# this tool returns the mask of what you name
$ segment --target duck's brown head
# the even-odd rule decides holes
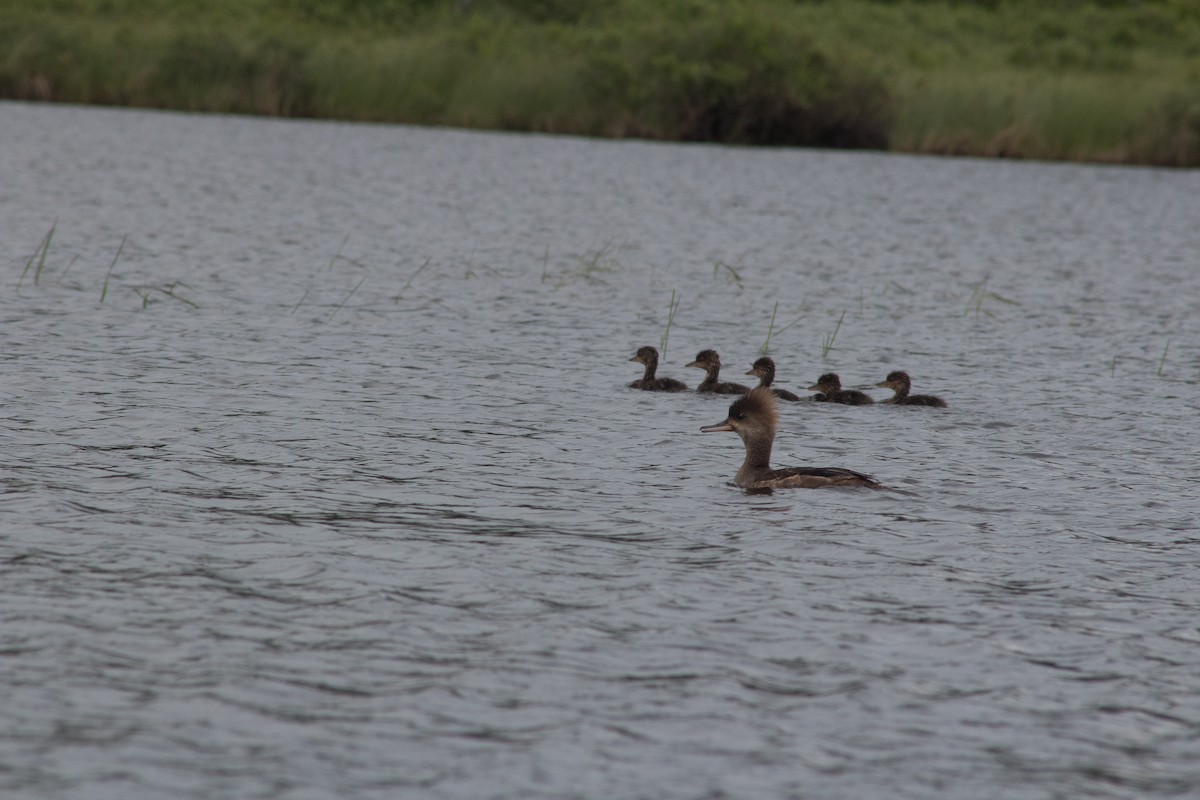
[[[903,371],[892,371],[887,376],[885,380],[877,384],[878,387],[889,388],[895,390],[911,388],[911,380],[909,375]]]
[[[716,350],[708,349],[699,352],[694,360],[686,365],[686,367],[693,367],[708,370],[720,367],[720,359]]]
[[[757,387],[731,404],[727,418],[723,421],[714,425],[702,427],[701,432],[714,432],[735,431],[745,440],[769,439],[773,437],[778,419],[778,401],[772,392],[764,387]]]
[[[826,373],[821,375],[816,384],[808,387],[808,391],[812,391],[821,392],[826,394],[835,393],[842,390],[839,376],[835,373]]]
[[[636,351],[635,355],[630,358],[629,361],[638,362],[647,365],[657,365],[658,361],[658,351],[653,346],[642,346]]]
[[[769,357],[761,357],[755,361],[751,368],[746,374],[758,377],[763,383],[763,385],[768,385],[774,380],[776,368],[773,360]]]

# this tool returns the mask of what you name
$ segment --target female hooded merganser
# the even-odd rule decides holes
[[[776,368],[773,360],[769,357],[761,357],[755,361],[752,367],[746,374],[756,376],[760,379],[759,388],[770,388],[773,394],[780,399],[790,401],[798,401],[802,398],[789,391],[770,386],[774,382]]]
[[[677,392],[687,390],[686,385],[680,381],[670,378],[656,378],[655,375],[658,363],[658,352],[654,347],[648,346],[639,347],[635,355],[628,360],[645,364],[645,370],[643,378],[629,383],[630,388],[654,391]]]
[[[704,369],[708,375],[699,385],[695,391],[702,393],[731,394],[745,394],[750,391],[749,387],[736,383],[719,381],[718,377],[720,366],[719,354],[714,350],[709,349],[698,353],[695,360],[685,366]]]
[[[873,404],[874,400],[863,392],[856,390],[842,390],[839,375],[833,373],[822,374],[817,383],[809,387],[809,391],[820,392],[813,399],[822,402],[830,402],[851,405],[864,405]]]
[[[947,407],[946,402],[938,397],[930,395],[910,395],[911,385],[910,375],[903,371],[893,371],[888,374],[886,380],[877,384],[878,387],[889,388],[895,391],[894,396],[881,402],[889,404],[938,407],[943,408]]]
[[[735,401],[730,407],[728,417],[721,423],[700,428],[702,432],[734,431],[739,434],[745,445],[745,460],[735,477],[736,485],[749,489],[848,487],[864,487],[879,489],[884,488],[870,476],[842,468],[807,468],[801,467],[773,469],[769,465],[778,414],[778,402],[768,388],[757,387],[745,396]]]

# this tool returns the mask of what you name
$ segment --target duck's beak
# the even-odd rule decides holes
[[[700,430],[703,432],[721,432],[734,431],[734,429],[727,419],[718,424],[707,426],[703,426]]]
[[[753,376],[757,374],[754,369],[752,369],[750,370],[743,374],[750,376]]]
[[[823,390],[820,384],[814,384],[806,389],[806,391],[818,392],[822,392]]]
[[[883,381],[875,384],[876,387],[889,388],[893,388],[891,383],[887,381]]]
[[[639,361],[639,359],[637,355],[633,355],[628,361],[633,362]]]
[[[705,367],[697,361],[693,361],[685,365],[685,367],[692,367],[704,369]]]

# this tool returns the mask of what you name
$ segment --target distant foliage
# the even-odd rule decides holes
[[[892,101],[882,80],[828,56],[808,34],[775,26],[769,16],[732,3],[718,11],[688,20],[674,20],[629,31],[621,29],[605,30],[588,50],[593,54],[587,80],[599,103],[613,105],[628,133],[677,139],[734,143],[886,148]]]
[[[345,26],[368,24],[380,24],[393,25],[412,21],[431,10],[449,5],[445,0],[266,0],[271,11],[296,19],[308,20],[330,25]]]
[[[1190,91],[1182,91],[1169,95],[1152,116],[1135,152],[1137,161],[1170,166],[1200,165],[1200,85],[1194,85]]]
[[[448,0],[462,10],[485,12],[503,11],[531,21],[571,24],[586,20],[597,20],[617,10],[620,5],[620,0]]]
[[[316,116],[527,131],[751,144],[884,148],[921,152],[1199,166],[1200,162],[1200,0],[563,0],[3,0],[0,4],[0,97],[298,116]]]
[[[296,44],[273,38],[264,38],[244,45],[222,32],[201,30],[181,32],[170,44],[146,83],[146,91],[151,97],[171,97],[175,106],[193,110],[220,110],[283,116],[307,114],[311,112],[312,89],[304,68],[305,50]]]
[[[341,25],[368,23],[395,24],[411,23],[432,12],[446,12],[460,15],[479,14],[505,15],[535,22],[575,23],[585,18],[592,18],[615,8],[621,0],[266,0],[274,10],[294,17]]]

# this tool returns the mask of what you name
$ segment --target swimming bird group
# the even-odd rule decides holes
[[[730,406],[727,418],[719,423],[701,428],[702,432],[737,432],[742,439],[745,449],[745,459],[734,480],[736,485],[750,489],[846,487],[884,488],[870,476],[847,469],[799,467],[774,469],[769,464],[778,417],[780,400],[795,402],[803,399],[849,405],[873,405],[875,400],[862,391],[842,388],[839,375],[825,372],[808,390],[817,393],[806,399],[773,385],[776,369],[773,359],[764,356],[756,360],[746,374],[758,377],[759,383],[754,389],[738,383],[720,381],[719,374],[721,363],[716,350],[708,349],[699,352],[694,360],[685,366],[704,369],[705,377],[695,392],[739,396]],[[681,392],[688,388],[675,378],[657,378],[658,352],[653,346],[640,347],[630,360],[644,364],[644,377],[629,384],[631,388],[654,391]],[[944,401],[932,395],[911,395],[911,378],[905,371],[894,371],[875,386],[894,390],[893,396],[880,402],[884,404],[947,407]]]
[[[852,405],[871,405],[876,402],[870,395],[855,389],[843,389],[839,375],[835,373],[823,373],[807,391],[817,393],[804,399],[790,391],[773,386],[776,374],[776,365],[772,358],[764,356],[757,359],[745,374],[759,378],[758,388],[767,388],[778,399],[794,402],[804,400]],[[739,383],[720,380],[721,360],[716,350],[708,349],[699,352],[693,360],[684,366],[705,370],[705,377],[694,391],[700,393],[742,395],[751,392],[751,387]],[[682,381],[671,378],[658,378],[656,374],[659,362],[658,350],[651,346],[643,346],[628,360],[644,364],[644,377],[629,383],[630,388],[653,391],[679,392],[688,390]],[[941,398],[929,395],[911,395],[911,378],[905,371],[892,371],[876,387],[893,389],[894,396],[878,402],[887,404],[947,407]]]

